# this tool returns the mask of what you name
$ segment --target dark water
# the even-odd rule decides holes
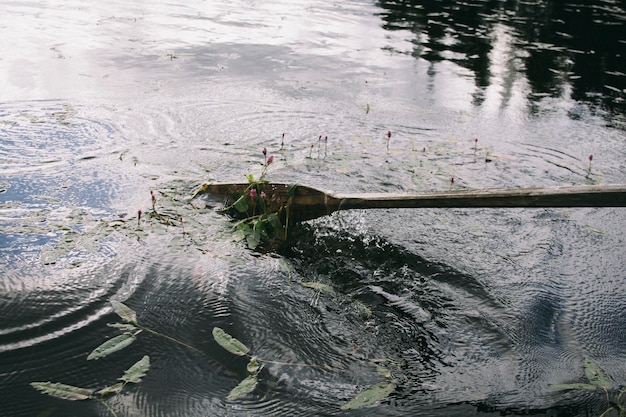
[[[13,1],[0,5],[0,226],[0,416],[117,416],[500,415],[600,416],[610,405],[626,404],[617,394],[626,377],[625,248],[626,212],[622,209],[345,211],[301,226],[290,244],[265,254],[249,251],[230,232],[228,220],[210,209],[189,205],[186,199],[204,180],[239,181],[249,172],[260,174],[264,146],[276,157],[268,179],[297,182],[344,192],[434,190],[468,188],[626,183],[625,114],[626,70],[625,6],[619,2],[444,1],[232,2],[144,3],[111,2],[89,5],[69,0],[53,4]],[[142,382],[104,400],[66,401],[37,393],[29,383],[47,380],[95,389],[112,383],[145,354],[153,364]],[[96,362],[85,359],[96,346],[120,332],[106,325],[117,320],[109,301],[120,300],[136,311],[140,324],[185,342],[197,351],[144,331],[130,347]],[[246,375],[246,360],[232,356],[213,341],[212,328],[226,329],[266,362],[255,391],[232,402],[225,397]],[[392,372],[396,389],[374,406],[350,411],[339,408],[369,386],[386,379],[376,367]],[[582,359],[589,358],[610,375],[613,391],[556,390],[553,384],[587,382]],[[150,217],[152,190],[161,218]],[[329,135],[328,147],[318,144],[318,135]]]

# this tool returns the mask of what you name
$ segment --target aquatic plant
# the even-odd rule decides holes
[[[118,379],[120,382],[97,389],[78,387],[56,382],[31,382],[31,386],[41,392],[57,398],[74,401],[91,399],[100,401],[112,416],[117,417],[117,413],[103,400],[106,396],[121,392],[127,384],[132,383],[136,384],[142,381],[150,367],[150,358],[145,354],[142,358],[125,371],[123,375]],[[87,360],[97,360],[110,355],[127,347],[135,341],[137,335],[144,331],[164,338],[201,353],[200,350],[186,343],[141,325],[137,321],[136,313],[126,305],[113,299],[111,304],[116,314],[126,322],[109,324],[109,326],[123,331],[123,333],[106,341],[98,346],[88,355]]]
[[[118,379],[120,382],[97,389],[78,387],[61,383],[48,381],[46,382],[32,382],[30,385],[37,390],[45,394],[58,398],[72,401],[93,399],[101,403],[109,412],[112,416],[117,417],[117,413],[104,401],[105,397],[112,394],[116,394],[121,392],[128,383],[139,383],[146,374],[150,366],[150,357],[145,354],[142,358],[125,371],[123,375]],[[105,355],[114,352],[100,352]]]
[[[126,370],[117,383],[98,389],[79,387],[56,382],[32,382],[31,386],[41,392],[60,399],[76,401],[90,399],[99,401],[113,417],[118,417],[117,413],[104,401],[106,396],[121,392],[128,383],[140,383],[150,367],[150,359],[148,355],[144,355],[141,359]],[[249,358],[246,368],[247,376],[231,389],[226,399],[232,402],[253,392],[258,385],[260,374],[266,364],[271,364],[287,366],[314,367],[326,371],[332,371],[331,366],[275,361],[261,358],[250,354],[250,348],[220,327],[213,327],[212,334],[214,341],[225,350],[236,356]],[[121,334],[106,341],[98,346],[88,355],[87,360],[98,360],[127,348],[136,340],[137,336],[143,332],[149,333],[180,345],[203,355],[208,356],[205,352],[185,342],[142,325],[138,322],[136,312],[125,304],[116,300],[111,300],[111,305],[115,313],[122,319],[124,323],[109,323],[108,326],[120,330]],[[341,410],[354,409],[369,406],[382,400],[390,395],[396,389],[396,382],[391,373],[388,369],[378,365],[376,371],[386,379],[377,383],[360,392],[351,400],[342,405]],[[303,283],[303,286],[315,289],[321,289],[322,283]],[[374,363],[389,361],[387,359],[368,360]]]
[[[248,183],[247,187],[239,193],[232,196],[234,202],[221,210],[237,220],[234,228],[240,238],[244,239],[250,249],[255,249],[264,243],[275,241],[284,241],[288,236],[290,198],[287,203],[276,207],[270,201],[270,191],[264,189],[269,182],[265,179],[269,166],[274,162],[274,155],[267,155],[267,149],[263,148],[264,162],[262,171],[257,179],[253,174],[247,174]],[[295,191],[295,187],[289,190],[290,196]]]
[[[605,391],[608,407],[599,417],[607,417],[611,415],[615,415],[621,417],[626,416],[626,398],[623,398],[626,391],[626,387],[622,387],[617,390],[612,380],[602,368],[589,358],[584,358],[582,364],[587,382],[579,383],[573,383],[553,384],[551,387],[557,390],[573,390],[596,391]]]
[[[587,178],[589,178],[591,174],[592,164],[593,156],[591,153],[588,157],[588,159],[589,163],[588,163]]]

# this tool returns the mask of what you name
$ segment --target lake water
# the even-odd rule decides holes
[[[302,224],[290,244],[269,252],[251,251],[232,233],[228,219],[209,208],[191,206],[186,199],[205,181],[242,181],[247,173],[261,174],[264,148],[276,158],[268,171],[268,180],[294,182],[341,192],[401,192],[457,189],[626,183],[626,9],[617,1],[302,1],[85,2],[66,0],[55,2],[10,0],[0,5],[0,346],[0,416],[160,416],[503,415],[598,416],[611,406],[626,405],[618,390],[626,384],[625,210],[620,208],[572,209],[448,209],[345,211]],[[145,354],[152,362],[144,380],[102,400],[67,401],[38,393],[29,383],[51,381],[95,390],[111,384]],[[110,300],[121,301],[136,312],[139,324],[193,346],[197,351],[144,331],[130,347],[94,362],[86,356],[102,342],[121,333],[106,324],[118,321]],[[246,375],[247,358],[238,358],[220,347],[211,334],[219,326],[248,346],[265,363],[253,392],[230,401],[228,394]],[[395,389],[378,403],[352,411],[340,407],[370,386],[386,380],[390,373]],[[611,390],[559,390],[554,384],[588,383],[583,360],[597,364],[611,378]]]

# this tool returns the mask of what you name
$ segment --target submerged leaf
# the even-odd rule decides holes
[[[128,346],[135,341],[135,337],[128,333],[124,333],[113,338],[103,343],[91,352],[87,358],[87,360],[96,360],[109,355],[122,349]]]
[[[150,366],[150,360],[149,356],[145,355],[142,359],[137,362],[127,370],[125,372],[123,376],[119,379],[127,383],[139,383],[146,374]]]
[[[229,352],[238,356],[244,356],[249,352],[249,348],[237,339],[233,337],[222,329],[218,327],[215,327],[212,332],[214,338],[217,343]]]
[[[392,380],[393,378],[392,374],[390,370],[382,366],[378,366],[376,367],[378,374],[379,374],[389,380]]]
[[[300,286],[301,285],[305,287],[314,289],[326,292],[332,294],[334,294],[334,290],[328,285],[323,283],[317,282],[300,282]]]
[[[122,319],[132,324],[137,324],[136,313],[131,309],[124,304],[120,302],[115,300],[111,300],[111,303],[114,310]]]
[[[558,390],[585,390],[594,391],[598,389],[598,386],[590,384],[578,383],[571,383],[567,384],[552,384],[551,387]]]
[[[613,389],[613,384],[611,380],[604,370],[589,358],[583,358],[583,365],[585,373],[591,384],[595,385],[602,389]]]
[[[53,383],[49,381],[47,382],[32,382],[31,386],[43,393],[59,398],[69,400],[82,400],[89,399],[93,393],[93,390],[59,383]]]
[[[258,380],[256,375],[250,375],[240,382],[228,395],[227,400],[233,401],[246,395],[253,391],[257,387]]]
[[[261,242],[261,235],[259,229],[255,227],[254,226],[246,236],[246,239],[249,249],[254,250]]]
[[[395,389],[395,384],[388,382],[381,382],[372,386],[366,390],[360,393],[353,399],[341,406],[341,410],[355,409],[371,405],[389,396]]]

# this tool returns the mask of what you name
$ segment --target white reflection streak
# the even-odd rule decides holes
[[[516,48],[514,44],[514,39],[509,32],[513,30],[504,24],[498,23],[493,26],[491,35],[492,41],[492,48],[489,55],[490,66],[489,69],[491,75],[489,85],[485,91],[485,100],[482,107],[490,113],[496,113],[505,108],[509,108],[509,114],[525,114],[525,99],[524,95],[527,90],[527,81],[522,71],[520,71],[520,64],[519,59],[516,55]]]

